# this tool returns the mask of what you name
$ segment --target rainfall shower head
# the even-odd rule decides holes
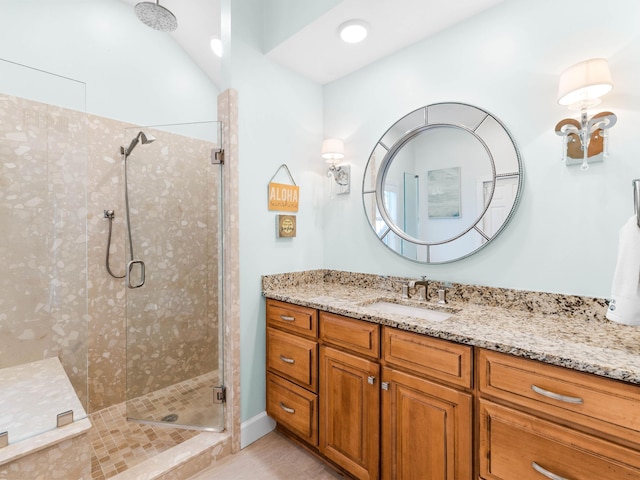
[[[129,146],[126,150],[122,148],[122,152],[125,156],[125,158],[129,156],[138,143],[141,142],[144,144],[152,143],[156,138],[151,135],[146,134],[141,130],[137,135],[131,142]]]
[[[134,9],[139,20],[149,27],[162,32],[170,32],[175,31],[178,25],[175,15],[170,11],[159,4],[159,0],[155,2],[143,1],[135,5]]]

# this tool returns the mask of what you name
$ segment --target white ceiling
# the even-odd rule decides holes
[[[342,0],[339,4],[306,26],[267,53],[268,58],[321,84],[328,83],[363,67],[448,27],[461,22],[505,0],[381,0]],[[220,15],[219,0],[164,0],[159,3],[174,13],[178,21],[178,29],[170,34],[193,59],[217,86],[221,86],[220,60],[212,54],[209,45],[211,35],[220,35]],[[340,41],[337,30],[340,24],[351,19],[365,20],[370,26],[370,33],[365,41],[355,46]],[[133,6],[139,0],[122,0]]]
[[[269,58],[321,84],[325,84],[359,69],[437,32],[464,20],[502,1],[497,0],[344,0],[341,3],[278,46],[268,53]],[[346,44],[338,36],[338,26],[351,19],[365,20],[370,26],[370,34],[361,44]]]

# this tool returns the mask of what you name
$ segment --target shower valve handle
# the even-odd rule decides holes
[[[131,289],[139,288],[143,286],[145,282],[145,265],[143,261],[139,260],[133,260],[128,262],[126,272],[126,279],[127,287]],[[135,265],[140,265],[140,282],[136,284],[132,284],[131,273]]]

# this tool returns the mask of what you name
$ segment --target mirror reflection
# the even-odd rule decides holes
[[[368,220],[380,240],[395,252],[407,258],[424,263],[444,263],[466,257],[483,247],[502,230],[513,213],[519,197],[522,177],[520,158],[515,145],[505,128],[495,117],[476,107],[455,103],[430,105],[410,113],[391,126],[375,146],[368,162],[363,185],[363,199]]]

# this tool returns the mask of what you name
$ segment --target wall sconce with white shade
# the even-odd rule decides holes
[[[337,165],[337,161],[344,158],[344,145],[342,140],[338,139],[325,139],[322,143],[321,155],[329,164],[327,172],[327,176],[333,178],[333,179],[337,185],[337,194],[347,194],[350,190],[350,165]]]
[[[568,165],[580,164],[582,170],[587,170],[590,162],[602,161],[603,157],[609,157],[608,144],[609,129],[615,125],[617,118],[615,114],[607,111],[588,117],[587,109],[600,103],[600,98],[612,90],[613,85],[607,59],[597,58],[581,62],[570,67],[561,74],[558,93],[558,103],[567,107],[571,110],[577,110],[581,112],[580,119],[566,118],[560,121],[555,128],[556,134],[562,137],[562,159]]]

